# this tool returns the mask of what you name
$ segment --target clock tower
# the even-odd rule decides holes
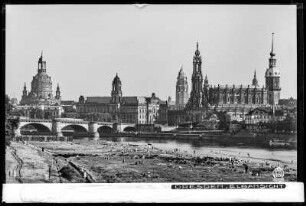
[[[267,95],[268,104],[273,105],[278,105],[278,104],[280,97],[280,90],[281,92],[280,83],[280,72],[276,67],[276,63],[275,54],[273,48],[273,41],[274,33],[272,33],[272,44],[269,61],[269,68],[266,69],[265,78],[266,81]]]

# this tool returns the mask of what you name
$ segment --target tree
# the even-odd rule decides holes
[[[15,116],[25,116],[25,112],[22,110],[18,110],[16,111],[12,111],[12,115]]]
[[[220,121],[219,120],[219,125],[220,129],[222,129],[226,131],[230,130],[229,129],[229,125],[228,116],[226,112],[227,111],[221,111],[216,113],[218,117],[218,118]]]
[[[14,131],[19,125],[19,118],[15,119],[10,119],[10,115],[12,112],[12,105],[10,99],[8,95],[6,95],[5,98],[5,143],[6,145],[10,145],[10,142],[11,140],[14,136]]]

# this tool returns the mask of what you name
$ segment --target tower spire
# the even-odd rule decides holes
[[[180,68],[179,74],[182,74],[183,70],[183,65],[181,65],[181,70]]]
[[[252,81],[252,85],[258,87],[259,86],[258,81],[256,77],[256,69],[254,72],[254,77]]]
[[[199,46],[197,41],[196,48],[195,55],[198,56],[200,55]]]
[[[272,42],[270,55],[271,57],[275,56],[274,49],[274,33],[272,33]]]
[[[41,57],[40,55],[39,61],[42,62],[43,58],[43,49],[41,52]]]

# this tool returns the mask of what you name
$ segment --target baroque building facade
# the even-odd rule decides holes
[[[164,103],[153,93],[152,93],[151,97],[127,96],[122,96],[122,84],[120,79],[117,73],[112,82],[112,87],[111,96],[99,97],[87,97],[86,99],[82,96],[80,96],[79,101],[76,105],[76,112],[82,116],[80,117],[86,117],[90,116],[98,118],[93,120],[112,122],[116,122],[138,124],[154,124],[160,122],[167,122],[162,118],[167,118],[166,111],[160,111],[166,108],[163,105],[160,110],[160,104]]]
[[[53,95],[51,77],[47,74],[46,69],[46,61],[43,60],[43,56],[41,52],[41,55],[38,61],[38,68],[37,73],[33,78],[31,84],[31,90],[32,91],[28,92],[25,83],[22,96],[20,103],[20,105],[60,105],[61,100],[59,84],[57,87],[55,98]]]

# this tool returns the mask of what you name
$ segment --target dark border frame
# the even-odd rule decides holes
[[[258,0],[232,0],[228,2],[224,0],[194,0],[190,1],[186,1],[178,2],[181,4],[228,4],[269,5],[297,5],[297,101],[298,123],[297,127],[298,131],[298,144],[297,155],[298,161],[297,182],[304,182],[305,178],[304,173],[304,158],[305,160],[304,146],[304,76],[304,22],[303,18],[305,9],[303,4],[303,0],[264,0],[266,1]],[[5,47],[6,9],[6,5],[35,4],[100,4],[100,2],[93,0],[84,1],[80,0],[3,0],[1,11],[1,60],[1,81],[1,95],[3,100],[5,99]],[[1,175],[1,183],[5,182],[5,151],[4,124],[2,124],[1,131],[0,155]],[[163,1],[154,1],[150,0],[144,1],[136,1],[124,2],[116,0],[111,1],[107,0],[102,3],[112,4],[116,3],[141,4],[152,4],[156,3],[167,4],[178,3],[173,0]],[[1,100],[1,121],[4,122],[5,110],[5,103]],[[2,183],[0,188],[2,189]]]

